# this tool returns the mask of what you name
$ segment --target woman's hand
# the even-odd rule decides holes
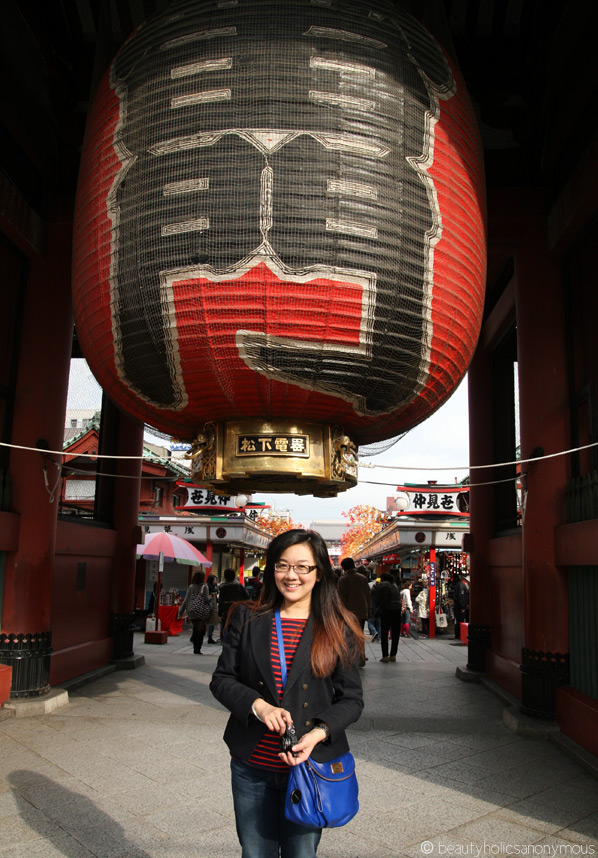
[[[306,761],[316,744],[326,739],[327,735],[325,731],[318,727],[316,727],[304,735],[293,747],[292,752],[282,752],[277,756],[290,766],[294,766]]]
[[[282,708],[273,706],[261,698],[254,700],[253,708],[258,717],[267,727],[272,732],[283,735],[287,727],[293,723],[291,715],[289,711]]]

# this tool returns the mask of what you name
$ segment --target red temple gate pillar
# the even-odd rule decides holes
[[[470,619],[468,631],[468,658],[467,667],[471,670],[484,672],[486,668],[486,654],[491,642],[490,607],[491,589],[489,555],[489,543],[493,536],[493,485],[480,485],[493,482],[493,469],[475,469],[470,473],[470,534],[467,546],[470,557]],[[492,464],[494,456],[492,434],[486,423],[492,416],[492,391],[490,358],[489,351],[480,344],[468,372],[468,391],[470,403],[476,403],[469,410],[469,444],[471,465]]]
[[[556,688],[568,681],[568,585],[566,571],[556,566],[554,530],[564,519],[564,499],[559,488],[567,483],[567,460],[563,455],[522,466],[527,493],[523,525],[524,625],[525,642],[522,652],[522,712],[541,717],[555,717]],[[515,269],[522,459],[567,449],[569,440],[569,420],[568,409],[562,398],[567,386],[566,370],[567,362],[563,316],[561,271],[555,261],[546,255],[544,223],[538,206],[530,205],[527,213],[527,232],[525,244],[515,257]],[[551,356],[550,366],[545,365],[548,352]]]
[[[52,497],[52,491],[60,476],[61,455],[14,449],[10,453],[11,509],[20,519],[17,549],[6,557],[0,641],[0,661],[13,666],[11,698],[39,696],[48,692],[51,645],[51,603],[57,523],[58,491]],[[71,224],[50,224],[46,236],[47,254],[43,257],[32,257],[26,291],[18,364],[17,391],[13,415],[11,442],[16,445],[62,451],[64,436],[64,424],[73,333],[70,287]]]
[[[129,458],[107,459],[105,467],[116,475],[113,487],[113,523],[116,533],[116,539],[113,568],[111,608],[111,629],[114,640],[113,658],[120,659],[133,657],[133,641],[135,625],[136,546],[143,540],[139,523],[139,502],[141,483],[144,423],[121,411],[105,399],[103,411],[103,421],[116,432],[115,455]]]

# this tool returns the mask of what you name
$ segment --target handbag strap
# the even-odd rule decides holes
[[[283,641],[281,619],[279,610],[275,610],[275,620],[278,644],[278,645],[283,691],[286,687],[287,675],[286,661]]]

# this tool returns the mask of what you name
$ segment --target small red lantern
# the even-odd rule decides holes
[[[469,99],[456,68],[423,26],[389,2],[345,2],[342,15],[327,3],[214,3],[180,0],[141,26],[119,51],[100,86],[91,109],[82,159],[75,226],[74,299],[79,340],[92,370],[109,396],[122,408],[163,431],[193,441],[199,481],[235,492],[250,488],[332,494],[356,482],[356,446],[398,435],[425,419],[449,397],[467,370],[480,328],[485,272],[484,207],[481,151]]]

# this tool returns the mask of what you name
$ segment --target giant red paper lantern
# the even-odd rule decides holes
[[[389,438],[423,421],[451,395],[468,367],[479,332],[485,273],[482,153],[470,104],[462,79],[449,57],[421,25],[390,2],[343,2],[341,12],[328,0],[212,2],[181,0],[143,24],[120,49],[99,88],[91,108],[82,159],[75,226],[74,297],[78,334],[86,358],[103,388],[119,406],[161,430],[191,441],[207,427],[245,419],[274,436],[286,426],[287,444],[297,423],[336,424],[356,445]]]

